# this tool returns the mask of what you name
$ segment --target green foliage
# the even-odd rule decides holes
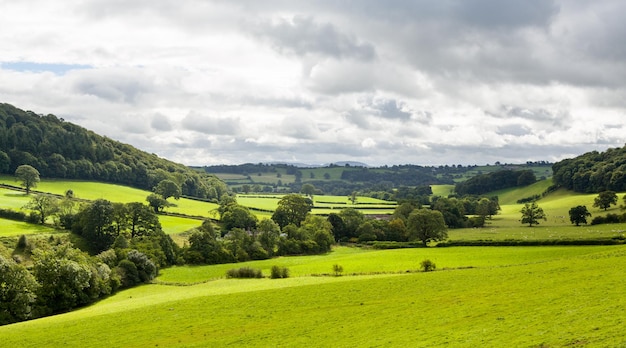
[[[282,228],[290,224],[293,224],[299,226],[306,216],[311,211],[312,205],[311,200],[296,194],[289,194],[282,197],[278,203],[278,206],[271,218]]]
[[[583,193],[598,193],[604,191],[626,191],[626,164],[623,160],[626,155],[626,146],[619,148],[611,148],[603,152],[592,151],[571,159],[566,159],[556,163],[553,166],[554,177],[553,178],[555,184],[570,190]]]
[[[433,262],[429,259],[424,259],[420,264],[420,268],[423,272],[427,272],[434,271],[436,268],[436,266],[434,262]]]
[[[47,194],[36,194],[24,207],[24,209],[28,209],[37,212],[41,224],[45,224],[47,218],[59,212],[60,207],[59,199],[53,195]]]
[[[170,197],[174,197],[175,199],[179,199],[181,195],[181,189],[178,184],[171,180],[163,180],[158,183],[154,190],[154,192],[162,197],[166,200]]]
[[[341,276],[344,270],[343,266],[342,266],[338,264],[334,264],[333,267],[333,274],[336,276]]]
[[[273,267],[272,265],[270,277],[272,279],[277,279],[288,278],[289,276],[289,270],[287,267],[283,267],[275,265]]]
[[[612,205],[616,205],[618,199],[617,194],[613,191],[604,191],[599,193],[598,197],[595,198],[594,202],[593,207],[597,207],[606,211]]]
[[[407,229],[409,236],[409,240],[422,240],[423,246],[427,246],[429,242],[443,240],[447,238],[447,230],[443,216],[441,212],[435,210],[423,209],[415,209],[409,216],[407,223]]]
[[[3,325],[29,319],[32,317],[32,312],[35,302],[38,285],[34,278],[31,274],[24,266],[17,264],[11,259],[6,259],[0,254],[0,325]]]
[[[52,115],[41,116],[29,111],[24,111],[7,104],[0,104],[0,173],[12,173],[22,165],[38,168],[42,176],[46,177],[91,180],[123,184],[143,189],[151,189],[164,180],[171,180],[179,186],[182,195],[217,200],[228,191],[227,185],[214,176],[199,172],[187,167],[139,150],[129,145],[106,138]],[[26,186],[28,193],[36,182],[28,181],[30,185]]]
[[[587,217],[590,217],[591,215],[587,209],[586,206],[581,205],[577,205],[579,206],[574,207],[569,210],[569,215],[571,223],[576,224],[574,225],[578,226],[582,223],[583,224],[587,224]]]
[[[15,176],[17,181],[20,181],[20,185],[26,189],[26,194],[29,194],[31,189],[36,187],[40,179],[40,175],[39,171],[30,165],[25,164],[19,166],[15,171]]]
[[[455,192],[460,195],[479,195],[498,190],[513,187],[530,185],[536,181],[535,173],[531,170],[500,170],[495,172],[475,176],[465,181],[456,184]]]
[[[258,269],[253,269],[249,267],[240,267],[242,268],[228,270],[226,274],[227,278],[263,278],[262,270]]]
[[[257,223],[257,219],[255,215],[251,213],[248,208],[235,203],[232,203],[226,206],[223,214],[221,220],[223,226],[226,231],[229,231],[235,228],[239,228],[248,230],[256,227]]]
[[[146,201],[148,202],[149,206],[153,208],[154,212],[157,213],[163,211],[163,209],[171,205],[160,195],[156,194],[151,194],[146,197]]]
[[[99,264],[84,253],[65,244],[46,250],[38,249],[33,252],[33,273],[40,286],[37,292],[37,299],[40,315],[58,313],[91,303],[101,297],[110,294],[112,290],[108,282],[110,271],[107,265]]]
[[[540,219],[546,220],[546,216],[542,208],[537,205],[535,201],[531,203],[526,203],[524,207],[523,207],[521,211],[522,215],[521,222],[523,224],[529,224],[529,227],[532,227],[534,225],[538,225]]]

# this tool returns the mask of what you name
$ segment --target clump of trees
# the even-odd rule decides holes
[[[605,191],[612,191],[621,192],[626,191],[626,164],[623,159],[626,155],[626,146],[619,148],[614,148],[608,149],[604,152],[592,151],[571,159],[566,159],[553,164],[553,178],[554,184],[567,189],[583,193],[597,193]]]
[[[87,305],[112,294],[120,289],[152,280],[157,275],[157,267],[147,255],[135,249],[123,248],[112,249],[105,253],[93,256],[73,247],[68,240],[53,238],[46,240],[37,239],[29,242],[23,235],[16,246],[14,254],[21,257],[7,258],[0,254],[0,320],[0,325],[21,321],[64,312]],[[31,266],[26,268],[22,263],[27,261]]]
[[[455,192],[460,195],[479,195],[494,191],[512,187],[517,187],[526,186],[536,182],[536,176],[532,170],[501,170],[494,172],[475,176],[465,181],[457,183],[455,187]]]

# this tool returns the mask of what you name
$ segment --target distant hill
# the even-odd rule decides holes
[[[0,104],[0,173],[13,174],[18,166],[27,164],[37,168],[43,177],[90,180],[122,184],[149,190],[162,180],[167,179],[173,180],[181,185],[183,195],[207,199],[217,199],[228,190],[227,186],[215,176],[195,171],[185,166],[139,150],[132,146],[107,138],[50,114],[45,116],[29,111],[25,111],[8,104]]]
[[[554,183],[560,186],[577,192],[586,193],[595,193],[607,190],[622,192],[626,190],[626,146],[619,148],[610,148],[604,152],[592,151],[571,159],[566,159],[556,163],[553,166]]]

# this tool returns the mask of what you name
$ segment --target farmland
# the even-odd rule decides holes
[[[0,327],[0,339],[8,346],[170,347],[235,346],[412,346],[499,347],[503,345],[537,347],[581,346],[590,347],[624,346],[623,329],[626,285],[623,281],[626,245],[609,246],[455,247],[384,250],[339,246],[324,255],[284,257],[234,264],[198,266],[178,266],[162,269],[153,283],[122,291],[91,306],[67,313]],[[449,240],[582,240],[604,238],[624,238],[626,223],[575,227],[570,224],[567,216],[570,206],[586,205],[594,216],[620,212],[620,207],[611,207],[607,212],[591,207],[595,196],[561,191],[554,192],[539,201],[549,218],[532,228],[520,224],[517,199],[543,193],[551,181],[541,181],[528,187],[497,192],[502,209],[484,228],[448,230]],[[60,194],[71,188],[79,198],[144,202],[149,192],[116,185],[75,181],[53,181],[43,180],[36,190]],[[355,205],[345,196],[314,195],[314,213],[323,214],[351,207],[370,213],[378,210],[390,214],[396,206],[392,203],[360,196]],[[182,246],[185,242],[185,232],[199,225],[200,220],[183,216],[160,215],[162,228]],[[288,279],[226,279],[226,270],[247,266],[261,271],[267,276],[272,266],[288,267],[290,274]],[[251,208],[258,217],[269,217],[281,195],[238,195],[238,203]],[[168,211],[199,217],[215,216],[217,204],[181,198]],[[56,233],[52,228],[1,219],[3,236]],[[24,194],[4,189],[0,194],[2,208],[19,209],[29,200]],[[420,262],[427,259],[437,264],[436,272],[421,272]],[[450,192],[451,186],[433,186],[433,193],[444,194]],[[333,276],[333,265],[342,265],[341,276]]]
[[[325,256],[306,258],[279,258],[272,263],[291,267],[295,277],[279,280],[238,280],[217,278],[228,265],[193,268],[171,268],[157,280],[195,283],[187,286],[158,284],[147,285],[121,292],[92,306],[66,314],[0,327],[0,336],[5,344],[13,346],[82,346],[99,347],[122,346],[131,347],[154,346],[299,346],[306,345],[342,347],[355,346],[407,346],[422,347],[447,345],[460,347],[539,346],[548,347],[575,345],[590,347],[620,346],[626,344],[623,334],[625,285],[623,278],[626,250],[624,246],[599,247],[456,248],[373,251],[339,248]],[[417,269],[419,261],[425,258],[435,260],[441,271],[406,273],[404,269]],[[339,277],[306,275],[312,273],[330,272],[330,264],[340,262],[346,270],[346,275]],[[390,273],[375,274],[386,268]],[[364,275],[348,276],[353,271]]]

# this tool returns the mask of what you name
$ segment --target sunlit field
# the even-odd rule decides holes
[[[623,280],[626,246],[604,246],[600,247],[451,248],[374,251],[339,250],[314,258],[277,258],[273,263],[290,267],[295,277],[277,280],[265,279],[244,280],[215,278],[228,267],[258,266],[254,263],[230,265],[170,269],[157,280],[176,279],[189,285],[151,284],[123,291],[92,306],[65,314],[0,327],[0,337],[5,346],[34,347],[110,347],[114,346],[135,347],[157,346],[178,347],[232,346],[243,347],[308,346],[333,347],[378,346],[426,347],[443,346],[466,347],[561,347],[565,346],[620,347],[626,343],[623,333],[626,284]],[[405,268],[416,270],[424,257],[437,260],[438,272],[406,272]],[[331,272],[332,263],[340,263],[346,269],[342,276],[309,276],[308,272]],[[389,273],[379,274],[381,260],[389,269]],[[357,269],[370,274],[354,276],[348,274]]]

